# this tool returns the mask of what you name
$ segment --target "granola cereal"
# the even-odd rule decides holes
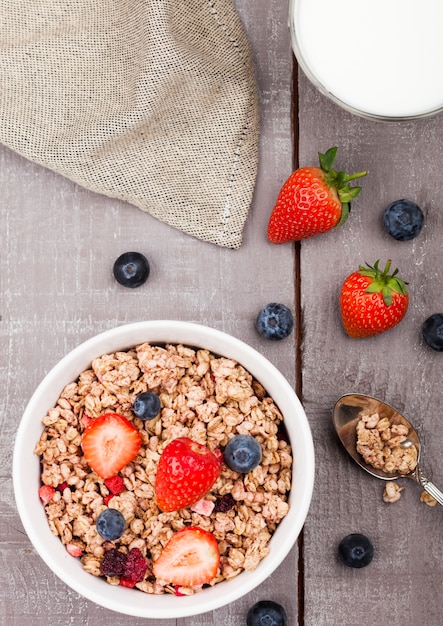
[[[390,481],[386,483],[385,488],[383,494],[383,501],[386,503],[393,503],[399,500],[401,496],[401,492],[404,488],[399,486],[397,483]]]
[[[101,565],[105,554],[114,548],[137,559],[141,553],[148,564],[146,576],[134,586],[144,592],[155,594],[172,593],[190,595],[202,587],[175,588],[155,579],[150,568],[175,532],[187,526],[198,526],[212,533],[218,542],[221,558],[219,572],[210,585],[233,578],[243,571],[252,571],[268,553],[269,540],[289,508],[288,497],[291,486],[292,451],[282,428],[282,415],[263,387],[237,361],[183,345],[152,345],[145,343],[124,352],[102,355],[93,361],[91,367],[64,388],[56,404],[43,418],[44,429],[34,451],[41,459],[41,484],[53,489],[52,499],[44,505],[51,533],[58,536],[70,554],[80,558],[84,569],[95,576],[102,576]],[[248,474],[235,473],[223,463],[220,476],[202,502],[178,511],[164,513],[157,507],[154,490],[157,463],[166,445],[175,438],[188,437],[214,450],[224,448],[231,437],[241,433],[253,435],[262,447],[262,462]],[[121,470],[124,488],[114,496],[100,477],[92,471],[83,457],[81,445],[85,422],[108,412],[119,413],[131,421],[140,433],[142,445],[136,458]],[[105,541],[96,530],[95,519],[107,506],[123,513],[128,527],[117,541]],[[131,409],[136,396],[145,391],[153,391],[159,395],[162,408],[158,419],[144,422],[135,417]],[[104,576],[109,584],[120,585],[119,576]]]
[[[423,491],[420,496],[420,502],[424,503],[429,506],[432,507],[436,506],[438,502],[437,501],[432,495],[425,491]]]
[[[397,474],[404,475],[414,471],[417,465],[417,450],[414,445],[402,446],[401,444],[407,440],[409,435],[409,429],[404,423],[396,423],[386,417],[381,417],[378,413],[362,415],[356,426],[357,440],[356,450],[362,455],[364,461],[375,469],[379,469],[389,474]]]

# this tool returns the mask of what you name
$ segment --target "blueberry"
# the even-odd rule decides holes
[[[126,528],[126,524],[124,516],[116,509],[108,508],[101,512],[97,518],[96,525],[97,532],[101,535],[102,538],[108,541],[113,541],[119,538],[124,532]]]
[[[248,473],[258,466],[262,457],[262,452],[261,447],[255,438],[250,435],[236,435],[229,440],[224,451],[224,461],[232,470],[241,473]]]
[[[368,537],[358,533],[354,533],[348,535],[341,540],[338,549],[339,556],[345,565],[355,568],[361,568],[367,566],[372,561],[374,554],[374,550],[373,545]]]
[[[152,392],[144,392],[137,396],[133,404],[133,412],[138,418],[144,421],[152,420],[159,414],[161,407],[160,399],[158,395]]]
[[[270,600],[263,600],[258,602],[249,609],[247,616],[247,626],[287,626],[287,616],[283,607],[279,604]]]
[[[260,311],[256,319],[256,327],[261,336],[267,339],[274,340],[280,340],[288,336],[291,332],[293,330],[294,322],[293,316],[289,308],[282,304],[276,303],[269,303]]]
[[[383,225],[388,234],[397,240],[404,241],[415,238],[420,232],[423,226],[424,220],[424,216],[422,211],[418,205],[411,201],[406,199],[402,199],[391,203],[386,208],[383,215]]]
[[[118,283],[126,287],[133,288],[141,286],[147,279],[150,273],[150,266],[148,261],[144,255],[138,252],[125,252],[116,259],[113,268],[113,274]]]
[[[436,313],[427,318],[422,325],[422,335],[426,343],[432,348],[437,351],[443,351],[443,313]]]

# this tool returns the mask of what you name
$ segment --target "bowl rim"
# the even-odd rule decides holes
[[[314,484],[314,469],[315,461],[312,435],[305,412],[297,395],[283,374],[264,356],[249,344],[223,331],[198,323],[173,320],[151,320],[120,325],[99,333],[79,344],[54,365],[41,381],[28,402],[17,430],[13,454],[13,487],[18,512],[27,535],[40,557],[62,581],[85,598],[108,609],[127,615],[155,619],[170,619],[191,616],[214,610],[238,599],[263,582],[282,562],[294,545],[303,527],[311,502]],[[44,414],[38,407],[46,406],[45,411],[53,406],[65,385],[78,377],[81,371],[89,367],[93,358],[115,351],[122,351],[144,342],[180,344],[207,349],[214,353],[235,359],[263,384],[271,397],[278,396],[276,402],[285,418],[285,424],[296,452],[289,501],[297,499],[297,507],[291,506],[288,514],[280,523],[269,544],[270,551],[253,572],[243,572],[232,581],[223,581],[194,595],[182,597],[171,604],[172,594],[154,595],[141,593],[133,595],[133,589],[111,586],[107,582],[84,571],[79,560],[70,556],[59,539],[50,532],[45,513],[38,496],[41,475],[37,470],[34,482],[30,479],[30,466],[38,467],[40,461],[33,451],[42,429],[41,420]],[[298,419],[287,422],[287,415],[293,413]],[[298,463],[303,466],[303,472],[294,471]],[[25,461],[31,451],[33,456],[33,462]],[[293,438],[304,445],[294,446]],[[263,372],[267,373],[267,382],[263,383]],[[80,571],[87,577],[84,581]],[[30,483],[36,488],[30,490]]]

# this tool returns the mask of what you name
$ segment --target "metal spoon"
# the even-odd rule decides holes
[[[443,506],[443,494],[434,484],[424,477],[419,465],[421,447],[418,435],[408,420],[391,406],[370,396],[361,394],[346,394],[337,401],[333,411],[333,421],[335,429],[344,447],[357,464],[372,475],[382,480],[391,481],[403,477],[412,478],[421,485],[423,489]],[[356,448],[357,438],[356,427],[362,414],[372,415],[377,412],[382,418],[387,417],[392,424],[402,424],[409,428],[408,439],[401,444],[402,447],[415,446],[417,453],[417,464],[414,470],[406,474],[397,473],[389,473],[381,469],[377,469],[366,463]]]

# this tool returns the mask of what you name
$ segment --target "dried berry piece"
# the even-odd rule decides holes
[[[104,481],[105,485],[113,495],[118,495],[124,491],[125,487],[123,479],[121,476],[116,475],[109,478]]]
[[[81,548],[75,544],[69,543],[70,544],[66,544],[66,549],[69,554],[74,557],[78,557],[82,556],[83,552]]]
[[[142,581],[146,574],[148,566],[147,562],[138,548],[134,548],[129,551],[126,560],[123,575],[120,583],[124,586],[133,586],[138,582]]]
[[[52,499],[55,493],[55,489],[53,487],[46,485],[44,485],[39,488],[38,494],[44,506],[46,506]]]
[[[100,568],[101,573],[106,576],[123,576],[125,569],[127,555],[115,548],[113,548],[105,552]]]
[[[148,568],[147,560],[143,556],[141,552],[138,548],[133,548],[126,554],[115,548],[106,551],[101,563],[100,570],[103,575],[108,576],[116,576],[121,578],[120,582],[123,586],[132,587],[138,582],[144,579]]]
[[[137,581],[134,581],[130,579],[127,579],[121,578],[119,582],[120,585],[124,587],[132,588],[135,587]]]
[[[219,512],[225,513],[234,507],[235,501],[232,494],[228,493],[221,497],[216,500],[214,509],[214,513]]]
[[[184,597],[185,594],[184,594],[179,591],[180,587],[177,585],[175,585],[173,586],[174,590],[174,595],[176,595],[178,597]]]
[[[60,491],[62,493],[67,488],[69,488],[69,486],[67,482],[64,482],[57,485],[56,490]]]

